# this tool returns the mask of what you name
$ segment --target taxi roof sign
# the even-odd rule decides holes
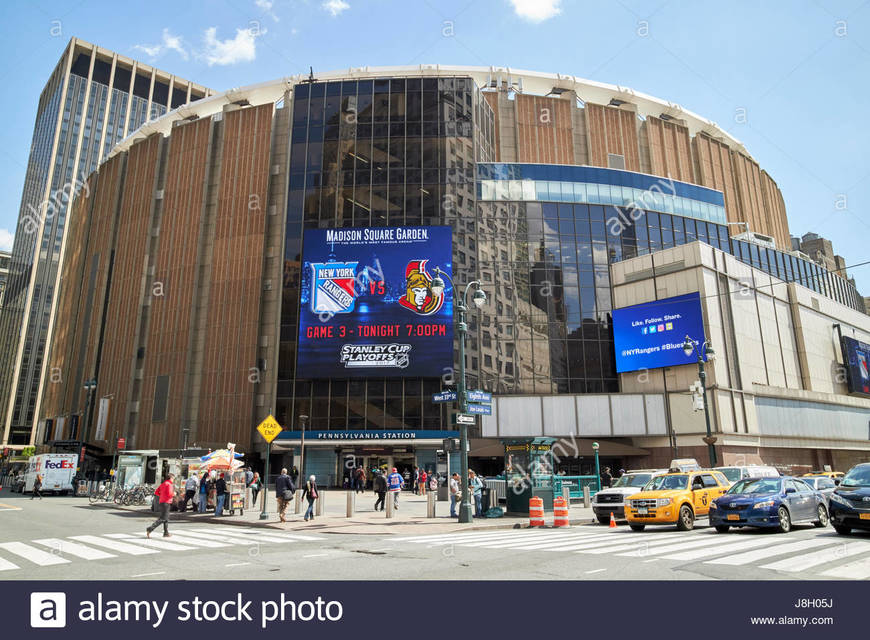
[[[271,414],[258,425],[257,430],[266,442],[270,443],[280,434],[283,429]]]

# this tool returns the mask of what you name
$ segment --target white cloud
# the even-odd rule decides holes
[[[330,13],[334,18],[351,7],[345,0],[325,0],[322,4],[322,8]]]
[[[255,4],[258,8],[262,10],[264,14],[268,15],[276,22],[280,21],[279,20],[278,16],[273,12],[274,0],[255,0]]]
[[[516,14],[521,18],[528,21],[536,23],[542,22],[551,18],[562,12],[560,7],[562,0],[509,0],[513,6]]]
[[[11,251],[13,244],[13,234],[8,230],[4,228],[0,228],[0,250]]]
[[[162,39],[159,44],[151,45],[134,45],[134,49],[142,51],[148,56],[152,58],[158,57],[167,51],[175,51],[185,60],[189,59],[189,54],[185,47],[181,37],[172,35],[168,28],[164,28],[162,34]]]
[[[201,56],[209,66],[218,65],[224,66],[244,62],[250,62],[256,60],[256,38],[264,34],[266,30],[244,29],[236,29],[236,36],[231,39],[221,40],[217,39],[217,27],[210,27],[204,32],[205,49]]]

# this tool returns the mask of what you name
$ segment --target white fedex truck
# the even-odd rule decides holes
[[[51,453],[32,456],[29,460],[25,477],[24,492],[32,492],[37,475],[42,475],[42,492],[48,492],[59,493],[64,495],[73,491],[73,477],[75,476],[78,459],[78,454],[63,454]]]

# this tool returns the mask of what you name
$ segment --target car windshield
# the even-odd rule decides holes
[[[660,490],[682,490],[687,488],[688,482],[688,476],[684,475],[664,475],[653,478],[649,483],[645,489],[653,491]]]
[[[764,478],[762,479],[752,479],[739,481],[729,489],[727,493],[732,494],[758,494],[779,492],[781,489],[781,480],[773,478]]]
[[[727,467],[725,468],[718,468],[717,471],[720,471],[728,480],[728,481],[733,483],[741,479],[742,475],[742,470],[737,467]]]
[[[653,474],[625,474],[617,480],[617,481],[613,486],[614,488],[623,487],[642,487],[648,483]]]
[[[862,466],[857,466],[850,470],[843,479],[840,486],[870,486],[870,465],[860,465]]]

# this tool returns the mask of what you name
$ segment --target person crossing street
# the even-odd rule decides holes
[[[286,522],[285,514],[287,506],[294,496],[296,490],[293,481],[287,472],[287,468],[283,468],[275,483],[276,497],[280,522]]]
[[[41,492],[43,482],[41,474],[37,474],[35,479],[31,497],[32,501],[37,495],[41,499],[43,499]]]
[[[374,506],[375,511],[379,510],[383,511],[385,507],[385,498],[387,490],[387,481],[383,474],[380,470],[374,470],[373,489],[378,497]]]
[[[304,520],[308,522],[309,518],[314,521],[314,505],[318,497],[318,493],[315,475],[311,475],[308,480],[303,491],[302,497],[307,499],[308,505],[307,509],[304,515]]]
[[[158,506],[158,519],[146,529],[146,537],[150,539],[150,535],[162,522],[164,530],[163,537],[171,537],[168,527],[170,507],[174,493],[174,474],[170,473],[163,482],[158,487],[154,494],[158,496],[159,503]]]

